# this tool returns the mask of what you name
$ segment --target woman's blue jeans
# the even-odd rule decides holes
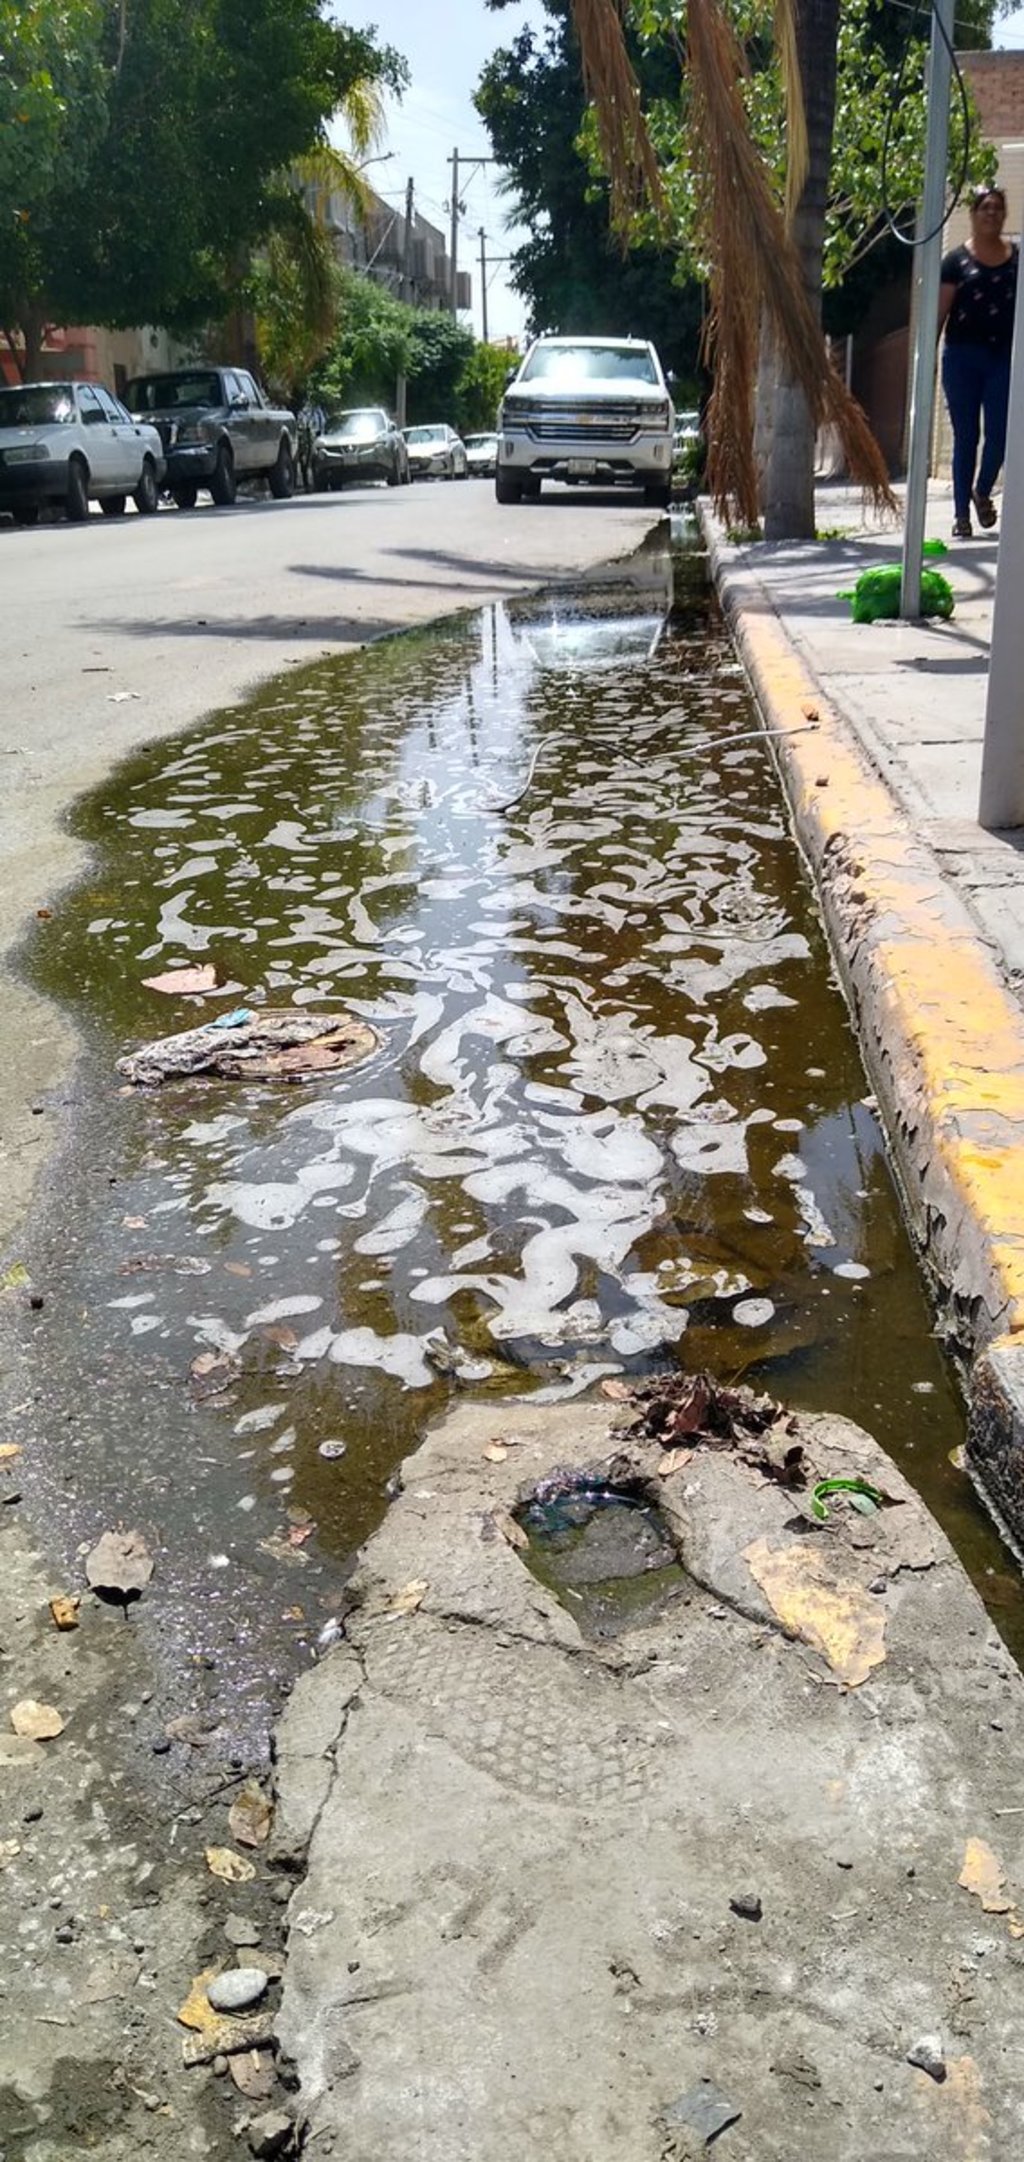
[[[942,377],[953,433],[952,475],[956,519],[969,519],[973,491],[989,497],[1004,461],[1010,375],[1010,355],[987,347],[946,343],[943,356]],[[984,438],[980,467],[977,456],[983,416]]]

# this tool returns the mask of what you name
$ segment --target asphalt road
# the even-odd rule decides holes
[[[81,867],[82,852],[61,826],[68,807],[134,745],[167,735],[236,698],[273,673],[461,608],[547,583],[633,552],[658,517],[632,496],[589,497],[562,489],[534,505],[498,506],[489,481],[462,484],[423,483],[406,489],[362,488],[339,495],[241,501],[231,509],[163,510],[156,519],[91,517],[82,527],[57,524],[26,532],[0,520],[0,588],[3,598],[3,693],[0,722],[0,1012],[6,1055],[0,1073],[0,1247],[9,1245],[56,1129],[62,1083],[75,1045],[67,1020],[17,981],[9,958],[28,922]]]

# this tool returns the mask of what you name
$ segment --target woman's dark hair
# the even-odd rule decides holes
[[[972,189],[970,197],[970,207],[972,211],[978,208],[982,202],[991,197],[999,198],[1005,216],[1007,208],[1006,197],[1004,189],[996,183],[990,184],[979,184]]]

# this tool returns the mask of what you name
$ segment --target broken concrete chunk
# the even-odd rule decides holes
[[[251,2121],[248,2128],[248,2141],[251,2153],[262,2162],[274,2162],[274,2158],[294,2152],[295,2128],[293,2119],[284,2111],[274,2110],[263,2113]]]
[[[937,2034],[919,2038],[906,2053],[906,2061],[911,2065],[922,2070],[939,2084],[946,2079],[947,2071],[941,2040]]]
[[[360,1063],[379,1047],[377,1031],[346,1013],[313,1013],[296,1009],[241,1009],[235,1014],[147,1044],[117,1060],[117,1070],[134,1084],[154,1086],[179,1078],[202,1074],[237,1080],[267,1080],[337,1071]]]
[[[738,1916],[755,1922],[761,1920],[763,1910],[760,1895],[755,1891],[744,1889],[731,1895],[729,1904],[732,1912]]]

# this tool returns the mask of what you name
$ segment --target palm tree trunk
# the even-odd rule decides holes
[[[820,318],[822,261],[835,106],[839,0],[795,0],[796,40],[807,127],[808,163],[806,180],[794,215],[792,233],[809,299]],[[814,537],[814,428],[806,398],[784,356],[778,354],[773,397],[773,429],[765,498],[765,537],[770,540]]]

